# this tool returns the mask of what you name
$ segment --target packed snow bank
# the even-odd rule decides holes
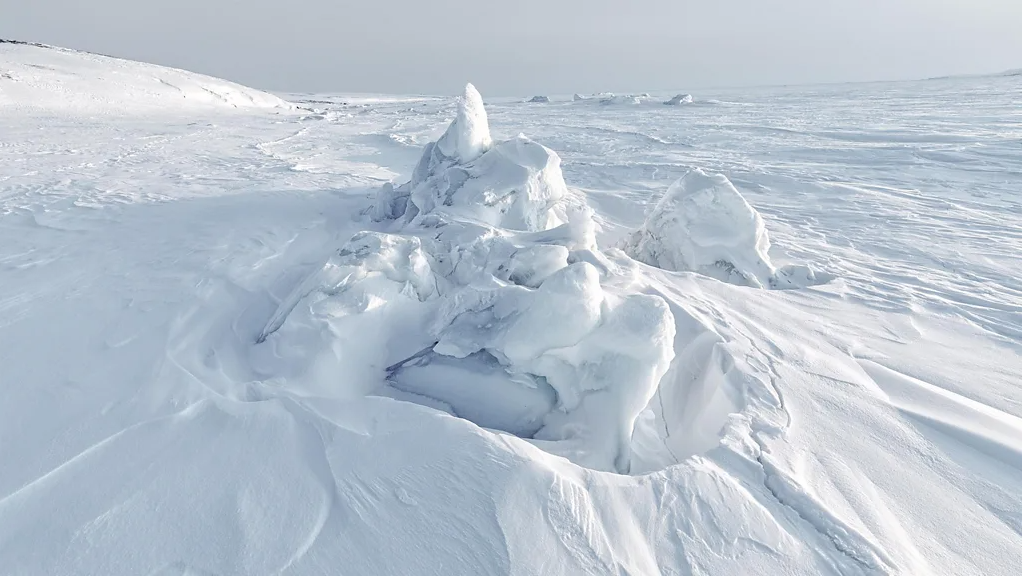
[[[264,357],[262,369],[297,384],[301,393],[320,395],[336,384],[332,375],[346,374],[346,383],[331,395],[342,397],[375,394],[415,402],[530,439],[538,446],[591,468],[628,473],[631,466],[633,434],[638,416],[645,410],[674,356],[675,320],[663,297],[620,289],[604,282],[612,263],[595,249],[593,217],[586,206],[572,203],[554,152],[522,136],[493,144],[479,93],[469,84],[459,103],[457,116],[439,141],[427,145],[409,183],[381,188],[372,214],[387,231],[359,233],[282,303],[260,337],[274,352]]]
[[[90,114],[103,113],[127,114],[161,112],[195,108],[270,108],[291,109],[291,105],[276,96],[220,79],[166,67],[54,47],[3,41],[0,45],[0,109],[74,112]]]
[[[806,266],[789,266],[779,269],[772,264],[769,255],[770,244],[763,219],[723,174],[707,174],[702,169],[694,169],[671,186],[641,227],[626,239],[622,247],[633,258],[650,265],[670,271],[693,271],[733,284],[762,288],[791,288],[816,283],[815,271]]]
[[[679,94],[664,102],[665,105],[670,105],[675,106],[685,104],[689,104],[693,102],[693,97],[689,94]]]

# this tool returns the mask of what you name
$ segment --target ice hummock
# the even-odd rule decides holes
[[[421,224],[441,214],[452,214],[498,227],[519,230],[543,230],[565,223],[565,216],[556,209],[568,195],[557,154],[523,135],[494,144],[490,136],[486,113],[479,94],[470,83],[459,101],[457,116],[437,143],[427,144],[409,182],[397,187],[387,183],[379,192],[372,212],[376,221],[395,220]]]
[[[678,94],[663,103],[667,105],[675,106],[685,104],[689,104],[693,102],[693,97],[689,94]]]
[[[535,95],[527,102],[532,103],[549,103],[550,101],[549,97],[542,95]]]
[[[596,248],[592,215],[586,206],[572,203],[555,153],[521,135],[499,143],[491,141],[480,96],[470,84],[459,102],[457,116],[438,142],[427,144],[410,181],[398,187],[386,185],[379,192],[373,215],[389,232],[361,232],[284,302],[264,331],[263,340],[273,346],[275,363],[309,367],[307,374],[287,374],[291,382],[305,382],[309,393],[324,393],[319,381],[331,374],[350,374],[352,382],[380,382],[372,391],[351,382],[335,395],[374,394],[418,403],[529,439],[544,449],[591,468],[626,473],[631,467],[633,431],[674,357],[675,319],[664,298],[603,285],[609,262]]]
[[[700,169],[694,169],[672,184],[641,227],[625,240],[622,248],[635,259],[655,267],[672,271],[693,271],[733,284],[761,288],[788,288],[812,284],[817,280],[814,273],[808,266],[790,266],[779,269],[772,264],[769,254],[770,243],[763,219],[723,174],[710,174]]]

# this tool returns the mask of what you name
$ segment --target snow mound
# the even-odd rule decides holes
[[[772,264],[769,255],[770,244],[763,219],[724,175],[707,173],[695,168],[671,186],[641,227],[625,240],[622,249],[636,260],[670,271],[692,271],[737,285],[761,288],[793,288],[816,283],[816,274],[807,266],[790,266],[779,269]]]
[[[544,230],[566,222],[563,212],[557,208],[568,195],[557,154],[522,135],[496,144],[492,142],[481,98],[475,88],[468,84],[458,107],[457,117],[439,140],[426,146],[409,182],[397,187],[387,184],[380,190],[372,213],[376,221],[394,220],[422,224],[452,217],[474,220],[492,226],[516,230]]]
[[[417,403],[525,438],[543,449],[590,468],[627,473],[631,468],[636,421],[649,403],[674,358],[675,318],[663,297],[624,290],[604,281],[613,264],[595,248],[593,214],[585,205],[570,205],[556,154],[522,136],[492,145],[478,93],[469,85],[454,120],[439,142],[428,144],[409,184],[383,187],[372,215],[389,229],[385,232],[360,232],[281,303],[259,338],[272,352],[253,361],[266,374],[286,379],[302,394],[348,397],[369,394]],[[339,374],[347,375],[342,389],[336,380]]]
[[[573,96],[573,101],[580,101],[585,100],[588,98],[580,94],[576,93]]]
[[[693,97],[689,94],[679,94],[664,102],[665,105],[670,105],[675,106],[685,104],[689,104],[693,102]]]
[[[3,41],[0,45],[0,109],[72,112],[88,114],[135,114],[209,108],[268,108],[291,109],[292,105],[273,95],[220,79],[166,67],[42,45]]]
[[[549,103],[550,101],[549,97],[541,95],[538,95],[531,98],[528,102],[531,103]]]

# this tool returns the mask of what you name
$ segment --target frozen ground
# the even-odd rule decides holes
[[[952,574],[1015,575],[1022,564],[1022,78],[1001,76],[904,83],[694,93],[692,101],[664,106],[675,94],[486,102],[490,139],[474,106],[458,114],[455,99],[320,95],[273,96],[185,72],[44,48],[0,45],[0,574]],[[641,264],[616,248],[656,221],[687,222],[666,246],[725,245],[732,260],[803,273],[803,288],[774,290],[715,280],[713,269]],[[690,186],[681,212],[660,201],[672,183],[696,168],[737,197]],[[457,116],[460,128],[429,150]]]

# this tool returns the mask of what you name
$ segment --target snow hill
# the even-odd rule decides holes
[[[266,574],[691,575],[697,574],[1014,575],[1022,572],[1022,293],[1017,188],[1019,131],[1002,121],[1018,94],[1017,80],[950,83],[706,95],[728,105],[675,108],[643,95],[649,106],[499,103],[486,107],[472,85],[457,98],[301,96],[311,109],[293,108],[272,96],[189,73],[53,48],[4,44],[0,46],[0,474],[0,574],[186,575]],[[976,115],[942,113],[966,94]],[[905,122],[892,110],[918,111]]]
[[[275,96],[226,81],[181,70],[49,46],[0,40],[0,107],[43,109],[92,113],[113,113],[159,111],[204,108],[291,108],[290,104]]]

